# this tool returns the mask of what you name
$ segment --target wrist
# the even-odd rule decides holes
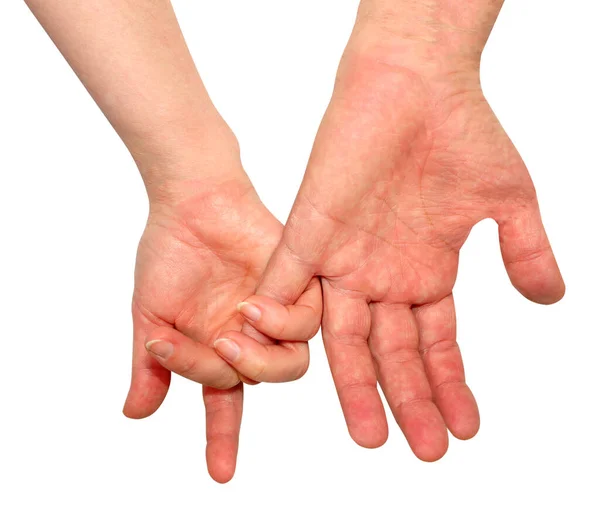
[[[239,145],[234,134],[222,120],[210,126],[184,130],[180,138],[178,133],[157,148],[130,149],[144,182],[152,209],[164,206],[172,208],[191,197],[197,196],[202,193],[218,193],[218,189],[232,187],[252,187],[241,163]]]
[[[421,75],[428,77],[442,76],[449,72],[478,72],[481,54],[504,0],[476,0],[460,3],[444,0],[362,0],[349,48],[362,55],[374,55],[387,62],[408,68]]]

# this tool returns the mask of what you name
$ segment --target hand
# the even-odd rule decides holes
[[[480,428],[476,401],[467,385],[456,336],[456,322],[452,291],[456,280],[459,252],[473,226],[485,217],[498,221],[503,259],[512,283],[525,297],[540,303],[554,303],[564,295],[564,285],[543,227],[533,184],[522,160],[480,91],[478,68],[467,62],[435,69],[427,59],[403,60],[402,51],[411,45],[390,47],[365,43],[364,36],[354,36],[341,63],[333,98],[320,128],[306,174],[280,244],[271,261],[260,289],[275,296],[283,292],[298,294],[313,275],[322,277],[324,300],[323,337],[333,377],[351,436],[363,447],[379,447],[387,438],[386,417],[376,386],[379,381],[393,414],[417,457],[430,462],[443,456],[448,446],[447,428],[458,439],[470,439]]]
[[[208,386],[204,391],[207,415],[207,457],[210,474],[218,481],[226,481],[233,476],[242,408],[240,381],[286,381],[300,377],[308,366],[307,327],[295,317],[320,316],[320,284],[315,280],[297,307],[283,307],[272,301],[253,296],[240,310],[271,332],[270,338],[293,341],[277,344],[256,334],[257,342],[240,333],[243,318],[235,306],[255,291],[256,284],[281,234],[281,226],[262,205],[242,169],[236,139],[212,103],[196,69],[169,1],[148,2],[143,0],[83,2],[62,2],[58,0],[27,0],[28,5],[73,68],[126,145],[142,174],[150,200],[150,217],[139,248],[133,305],[134,347],[132,384],[123,412],[131,418],[147,417],[159,407],[168,390],[171,370]],[[214,352],[218,353],[233,364],[234,370]]]
[[[272,301],[253,296],[258,281],[281,235],[282,227],[261,202],[242,169],[239,160],[227,165],[222,156],[218,161],[220,167],[229,167],[224,175],[205,169],[212,177],[211,181],[178,180],[177,189],[158,194],[154,186],[148,223],[139,245],[133,301],[134,345],[132,383],[123,412],[130,418],[144,418],[159,408],[168,391],[171,371],[203,384],[207,424],[207,461],[210,474],[218,482],[227,482],[234,474],[242,410],[242,387],[238,370],[258,381],[286,381],[301,378],[308,366],[308,349],[305,343],[260,344],[240,333],[244,318],[235,306],[247,298],[262,314],[260,320],[273,338],[300,340],[305,339],[296,332],[302,325],[295,325],[296,309],[302,317],[304,302],[320,318],[321,291],[317,280],[297,307],[283,307]],[[213,343],[225,358],[236,353],[235,370],[212,349]],[[240,308],[247,314],[249,305],[244,303]]]

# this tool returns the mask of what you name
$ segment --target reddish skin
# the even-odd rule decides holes
[[[49,0],[27,0],[28,5],[87,88],[126,145],[141,172],[150,201],[150,218],[139,248],[133,305],[134,347],[132,385],[123,413],[136,419],[150,415],[159,407],[167,392],[172,371],[222,391],[205,389],[208,440],[207,455],[209,470],[217,481],[227,481],[233,475],[242,408],[241,372],[257,380],[284,381],[300,378],[308,366],[307,338],[319,325],[321,310],[320,284],[316,279],[298,308],[278,307],[273,301],[263,306],[266,333],[275,338],[293,338],[290,342],[277,344],[261,339],[262,344],[240,333],[243,321],[235,306],[252,294],[283,229],[262,205],[242,169],[236,138],[214,107],[199,76],[168,0],[99,0],[92,2]],[[212,347],[217,337],[222,355],[239,351],[235,370],[222,360]],[[303,326],[293,318],[308,315],[317,320]],[[269,334],[269,329],[286,335]]]
[[[146,418],[159,408],[167,393],[170,381],[170,372],[153,358],[144,348],[147,340],[165,333],[170,337],[177,336],[173,328],[200,344],[210,346],[226,331],[241,330],[244,319],[236,310],[236,305],[254,293],[258,281],[281,235],[282,226],[262,204],[240,168],[241,178],[233,178],[211,186],[205,182],[182,193],[183,198],[172,203],[154,203],[138,252],[133,303],[134,337],[134,356],[131,388],[123,411],[130,418]],[[222,389],[204,387],[207,424],[207,461],[210,474],[218,482],[228,482],[234,475],[242,410],[242,386],[237,373],[212,350],[210,363],[215,365]]]
[[[506,267],[514,286],[529,299],[541,303],[554,303],[564,296],[564,285],[541,221],[534,187],[523,161],[487,103],[479,85],[478,62],[467,60],[441,66],[432,64],[433,52],[421,60],[413,54],[403,60],[404,42],[382,43],[385,39],[365,39],[366,31],[356,31],[341,63],[335,91],[317,137],[307,172],[279,247],[267,269],[281,273],[268,273],[259,289],[276,294],[280,291],[296,291],[314,275],[322,278],[324,297],[323,337],[332,372],[351,437],[360,445],[373,448],[385,443],[388,432],[383,406],[376,387],[379,382],[397,421],[416,456],[427,462],[443,457],[448,447],[447,429],[459,439],[469,439],[479,431],[479,414],[475,400],[466,383],[462,360],[456,340],[456,322],[452,292],[456,280],[459,252],[474,225],[487,217],[499,223],[501,247]],[[299,261],[307,272],[301,277],[285,276],[284,269]]]

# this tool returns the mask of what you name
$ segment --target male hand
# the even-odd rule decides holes
[[[323,338],[333,376],[351,437],[363,447],[378,447],[387,439],[387,424],[377,385],[381,387],[396,420],[417,457],[428,462],[442,458],[448,447],[447,429],[458,439],[470,439],[480,428],[476,401],[466,383],[462,360],[456,340],[456,319],[452,293],[457,274],[459,252],[474,224],[489,217],[498,221],[502,256],[512,283],[526,297],[544,305],[561,300],[565,287],[542,224],[534,187],[522,160],[480,91],[478,59],[439,63],[431,45],[423,57],[414,56],[421,47],[408,39],[385,38],[357,27],[340,66],[335,91],[317,137],[306,175],[282,238],[259,289],[262,293],[293,302],[314,275],[322,278],[324,299]]]

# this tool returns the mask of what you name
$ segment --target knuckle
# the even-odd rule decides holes
[[[310,359],[308,354],[306,354],[301,363],[299,367],[296,379],[297,380],[303,377],[307,372],[309,368],[310,364]]]
[[[179,358],[176,365],[173,366],[173,370],[177,372],[179,375],[194,381],[197,381],[198,379],[197,365],[195,359],[187,357]]]
[[[440,339],[433,342],[425,347],[421,347],[419,352],[422,357],[429,356],[433,354],[445,354],[457,352],[459,348],[457,341],[454,339]]]
[[[424,395],[422,396],[416,393],[403,396],[402,398],[392,402],[390,406],[394,415],[399,416],[408,408],[413,406],[417,406],[421,404],[428,404],[433,402],[430,395]]]
[[[377,380],[375,376],[362,378],[352,377],[346,380],[338,381],[338,392],[342,395],[346,395],[353,392],[362,392],[365,390],[377,389]]]
[[[263,359],[257,359],[253,364],[251,369],[251,373],[244,373],[247,377],[259,382],[263,380],[267,368],[266,363]]]
[[[286,330],[287,326],[287,321],[290,315],[288,310],[285,315],[285,317],[277,318],[273,321],[271,330],[270,332],[274,338],[283,336]]]
[[[310,364],[310,358],[309,354],[308,349],[302,353],[300,359],[295,363],[294,367],[291,372],[289,380],[293,381],[301,379],[307,372],[309,368]]]
[[[545,245],[539,248],[528,248],[523,250],[516,255],[508,259],[507,260],[507,264],[512,265],[524,263],[529,263],[537,260],[541,258],[545,257],[548,252],[551,251],[549,245]]]

